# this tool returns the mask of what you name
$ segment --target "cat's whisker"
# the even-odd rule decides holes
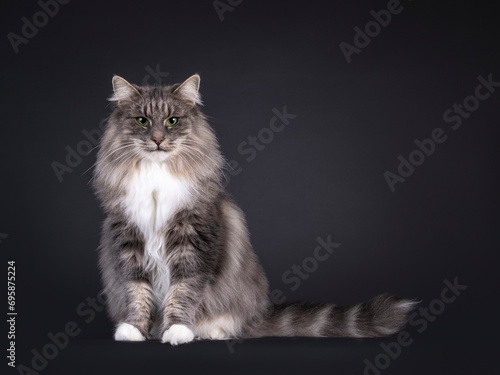
[[[118,160],[125,155],[131,154],[135,154],[137,151],[135,147],[124,147],[120,150],[124,153],[123,154],[118,156],[114,159],[111,161],[114,162]],[[131,145],[129,146],[133,146],[135,145]]]
[[[199,156],[195,153],[189,150],[184,150],[184,154],[187,155],[189,155],[196,163],[196,160],[197,160],[206,166],[210,167],[210,164],[209,164]],[[193,157],[196,157],[197,159],[193,159]]]
[[[183,142],[188,142],[189,145],[193,146],[197,146],[203,148],[205,147],[193,139],[187,138],[182,141]],[[234,170],[227,160],[223,157],[221,155],[221,159],[223,163],[227,165],[230,169]],[[202,151],[201,151],[202,153],[204,152]]]
[[[94,147],[85,154],[85,156],[89,155],[92,151],[100,147],[100,145],[98,145]]]
[[[203,154],[202,155],[207,159],[212,162],[212,164],[208,163],[203,159],[202,159],[197,155],[202,153],[197,152],[196,154],[192,154],[188,151],[187,150],[186,155],[190,155],[195,156],[207,167],[210,169],[214,167],[215,166],[219,171],[222,176],[227,180],[227,177],[224,172],[222,168],[217,165],[219,163],[217,163],[212,159]]]
[[[178,153],[177,156],[181,158],[186,165],[191,169],[194,169],[190,163],[183,157],[181,153]]]
[[[103,161],[106,160],[112,155],[118,151],[122,150],[126,148],[135,146],[135,143],[132,142],[132,143],[124,145],[121,146],[117,148],[105,155],[104,159],[102,159]]]
[[[118,151],[122,147],[132,145],[135,143],[133,141],[129,141],[127,142],[119,145],[114,148],[112,148],[105,153],[102,157],[106,158],[111,154],[114,152]],[[107,159],[102,159],[105,160]]]
[[[181,146],[188,148],[194,151],[198,156],[198,154],[202,156],[212,162],[214,166],[217,166],[217,168],[220,172],[222,176],[226,179],[227,182],[227,176],[226,176],[222,167],[219,167],[217,162],[211,158],[207,156],[207,153],[202,152],[204,151],[189,146],[184,143],[186,141],[191,141],[188,139],[186,139],[181,142]],[[233,169],[234,170],[231,166],[225,159],[221,157],[221,161],[229,166],[229,168]]]
[[[96,174],[94,174],[87,183],[88,184],[89,184],[93,181],[95,180],[96,176]],[[87,172],[98,164],[97,162],[92,165],[94,166],[92,166],[83,173],[82,176]],[[113,161],[116,162],[116,160],[120,159],[121,157],[122,159],[124,155],[126,155],[128,154],[126,153],[123,155],[121,155],[116,159]]]
[[[190,158],[194,163],[198,163],[196,159],[193,158],[193,154],[192,156],[189,152],[187,152],[183,154],[185,155],[185,156]],[[205,167],[209,167],[211,166],[207,164],[202,161],[202,163]],[[207,171],[203,171],[202,173],[206,178],[207,174]]]
[[[112,154],[124,148],[131,146],[135,145],[134,144],[133,142],[130,142],[130,144],[128,144],[120,148],[116,149],[114,149],[106,154],[102,160],[103,161],[107,159]],[[95,163],[80,175],[82,176],[89,171],[94,168],[96,165],[102,161],[97,161]]]
[[[200,163],[205,167],[203,168],[208,169],[208,171],[206,170],[202,172],[203,176],[207,177],[209,174],[209,170],[213,167],[212,165],[207,163],[199,158],[198,159],[198,160],[193,157],[197,155],[194,155],[189,152],[184,152],[184,156],[189,157],[195,163]]]
[[[213,163],[216,164],[215,160],[214,160],[208,156],[207,155],[207,154],[200,150],[187,145],[181,142],[181,146],[193,151],[200,160],[205,160],[200,157],[205,157],[203,158],[207,159]],[[199,155],[201,156],[198,156]]]
[[[133,158],[137,154],[133,151],[126,153],[118,157],[117,159],[113,160],[113,163],[118,164],[120,163],[123,164],[126,162],[127,162]]]

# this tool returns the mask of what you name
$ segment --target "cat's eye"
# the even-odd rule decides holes
[[[147,118],[143,117],[139,117],[135,118],[136,122],[140,125],[144,127],[145,127],[149,125],[149,120]]]
[[[176,117],[171,117],[166,120],[165,121],[166,126],[172,127],[173,126],[177,124],[178,122],[178,118]]]

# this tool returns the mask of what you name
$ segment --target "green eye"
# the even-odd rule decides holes
[[[142,117],[138,117],[134,119],[136,120],[136,122],[140,125],[144,127],[149,125],[149,120],[146,118]]]
[[[176,117],[171,117],[166,120],[165,119],[166,125],[170,127],[176,125],[178,122],[178,118]]]

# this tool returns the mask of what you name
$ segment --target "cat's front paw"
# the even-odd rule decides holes
[[[163,333],[161,341],[163,343],[170,343],[171,345],[175,345],[187,343],[193,341],[194,337],[194,333],[187,326],[180,324],[174,324],[168,329]]]
[[[121,323],[117,328],[115,333],[114,338],[117,341],[143,341],[146,339],[145,338],[137,328],[127,323]]]

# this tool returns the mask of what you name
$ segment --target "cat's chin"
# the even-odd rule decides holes
[[[156,162],[163,162],[167,160],[169,156],[169,152],[167,151],[160,150],[157,150],[153,151],[149,151],[145,153],[145,157],[149,160]]]

